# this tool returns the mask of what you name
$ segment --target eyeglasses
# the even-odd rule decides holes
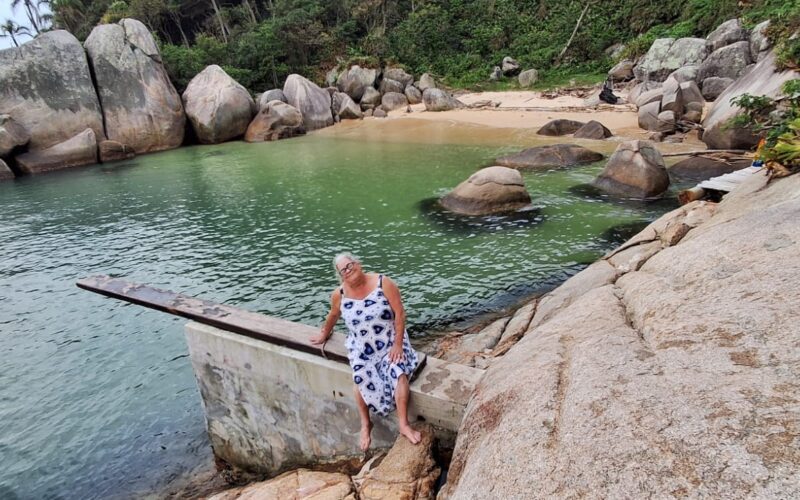
[[[341,276],[343,276],[352,272],[356,264],[357,263],[351,261],[343,268],[339,270],[338,271]]]

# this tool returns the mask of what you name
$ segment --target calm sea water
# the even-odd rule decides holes
[[[436,129],[436,144],[339,136],[320,134],[268,144],[233,143],[183,148],[111,165],[101,165],[0,184],[0,498],[123,498],[162,488],[167,482],[207,461],[210,454],[200,402],[183,337],[183,320],[76,289],[75,280],[92,274],[109,274],[310,324],[319,324],[327,311],[326,298],[336,284],[329,258],[347,249],[362,257],[366,268],[390,274],[400,285],[415,335],[453,318],[504,305],[546,284],[561,280],[614,245],[613,228],[650,221],[669,207],[618,203],[586,196],[574,187],[590,181],[602,165],[524,175],[538,211],[510,218],[456,219],[432,210],[429,203],[498,155],[520,149],[488,141],[463,141],[464,131]]]

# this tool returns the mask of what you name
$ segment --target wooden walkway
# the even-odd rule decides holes
[[[749,167],[703,181],[694,187],[689,189],[684,190],[678,193],[679,202],[683,205],[693,201],[703,199],[711,192],[726,193],[730,192],[736,188],[739,184],[753,175],[763,171],[765,167],[761,166],[749,166]]]

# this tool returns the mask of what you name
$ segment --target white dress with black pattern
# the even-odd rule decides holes
[[[395,409],[394,395],[398,378],[404,373],[410,378],[418,363],[417,355],[411,346],[406,331],[403,337],[403,347],[404,361],[397,363],[390,363],[388,357],[389,352],[395,341],[394,313],[382,289],[382,275],[379,276],[378,286],[362,300],[347,298],[341,288],[341,315],[348,328],[348,334],[345,344],[350,365],[353,371],[353,379],[369,409],[383,417]]]

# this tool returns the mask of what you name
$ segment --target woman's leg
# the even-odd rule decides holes
[[[409,439],[412,444],[419,443],[421,436],[419,432],[415,430],[409,425],[407,412],[408,408],[409,394],[409,385],[407,376],[404,374],[398,378],[395,394],[395,399],[397,406],[397,413],[400,433]]]
[[[361,451],[367,451],[371,443],[371,435],[372,425],[369,414],[369,409],[364,401],[359,389],[357,385],[353,385],[354,393],[358,409],[361,424],[360,439],[359,444]]]

